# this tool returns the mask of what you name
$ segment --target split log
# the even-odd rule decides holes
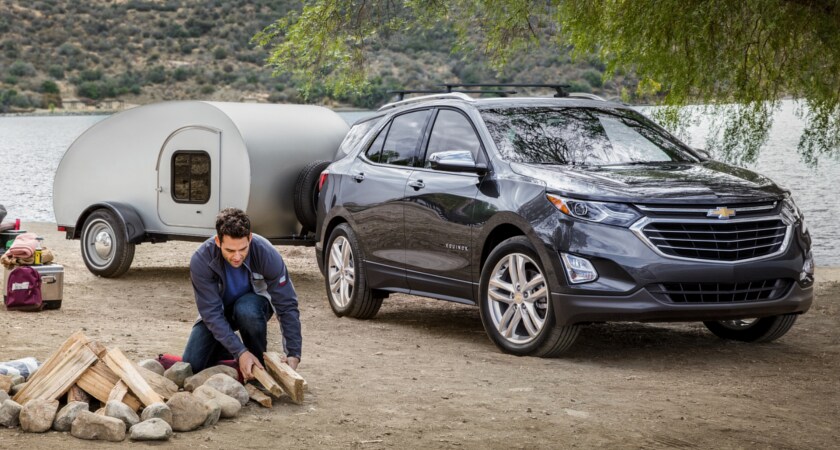
[[[174,381],[138,365],[134,364],[134,367],[142,377],[157,394],[167,400],[180,390],[178,386]]]
[[[269,372],[282,387],[294,403],[298,404],[302,404],[304,399],[304,386],[305,380],[287,364],[281,361],[281,356],[275,352],[265,352],[263,355],[266,367]]]
[[[81,388],[79,387],[77,379],[77,383],[72,386],[68,392],[67,403],[75,402],[79,402],[90,403],[91,399],[91,396]]]
[[[90,367],[77,381],[77,385],[86,392],[104,404],[109,400],[110,394],[117,383],[121,381],[118,375],[117,375],[101,360]],[[142,404],[138,398],[129,391],[121,401],[136,411],[142,408]]]
[[[146,406],[156,403],[164,403],[163,398],[156,392],[152,388],[149,384],[140,374],[133,363],[117,348],[114,348],[109,350],[105,356],[104,360],[107,365],[131,390],[140,400]]]
[[[125,397],[129,393],[128,386],[121,380],[116,383],[114,387],[109,394],[108,400],[116,400],[122,402]]]
[[[69,337],[62,345],[29,380],[24,388],[13,397],[14,401],[22,405],[33,399],[57,400],[66,393],[97,359],[96,354],[86,345],[90,342],[80,330]]]
[[[273,395],[276,397],[283,395],[283,390],[279,384],[272,377],[266,370],[254,365],[252,368],[252,373],[257,380]]]
[[[250,400],[253,400],[264,407],[268,408],[272,408],[272,401],[271,397],[262,392],[261,390],[252,384],[246,382],[245,387],[248,392]]]

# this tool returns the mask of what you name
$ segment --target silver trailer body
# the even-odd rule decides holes
[[[99,233],[85,239],[86,223],[95,210],[111,211],[112,218],[104,217],[99,231],[111,229],[111,241],[123,235],[129,244],[170,239],[197,239],[214,235],[215,215],[224,207],[239,207],[251,216],[253,231],[274,240],[299,238],[302,227],[295,214],[294,199],[295,187],[302,170],[316,160],[332,160],[349,127],[343,119],[331,110],[319,106],[256,104],[184,101],[161,103],[138,107],[114,115],[89,128],[68,148],[56,172],[53,199],[57,225],[67,230],[68,238],[81,238],[83,245],[97,247],[103,263],[115,243],[95,242],[109,237]]]

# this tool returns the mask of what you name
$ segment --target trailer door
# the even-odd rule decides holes
[[[183,128],[173,133],[164,144],[159,155],[157,171],[158,177],[158,214],[163,223],[170,226],[192,227],[213,229],[215,225],[215,217],[220,208],[219,182],[220,178],[220,148],[221,134],[219,130],[196,126]]]

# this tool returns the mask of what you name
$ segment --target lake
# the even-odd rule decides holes
[[[108,116],[50,116],[0,117],[0,172],[4,188],[0,200],[9,212],[8,218],[20,217],[23,221],[54,221],[52,201],[52,186],[54,174],[62,156],[75,139],[89,127]],[[769,140],[763,149],[757,162],[746,167],[768,176],[778,183],[790,189],[797,203],[803,212],[815,241],[814,252],[817,264],[823,266],[840,266],[840,224],[833,215],[840,213],[840,160],[821,160],[818,169],[812,170],[799,160],[796,147],[805,124],[794,115],[794,102],[783,102],[781,110],[776,113]],[[701,125],[690,128],[687,143],[697,147],[704,147],[706,130],[701,120]],[[341,112],[342,116],[350,123],[367,114],[361,112]],[[90,164],[102,164],[100,160]]]

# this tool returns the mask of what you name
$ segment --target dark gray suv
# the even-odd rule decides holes
[[[574,93],[564,98],[520,98],[476,99],[457,93],[421,97],[384,106],[377,114],[354,125],[339,150],[338,158],[321,175],[317,219],[317,258],[325,278],[329,302],[336,315],[372,319],[389,293],[397,292],[477,305],[487,334],[501,350],[518,355],[556,356],[573,345],[582,324],[610,321],[701,321],[718,337],[753,342],[770,341],[783,335],[812,303],[814,274],[808,229],[788,192],[760,174],[709,159],[703,152],[688,147],[640,113],[624,105]]]

